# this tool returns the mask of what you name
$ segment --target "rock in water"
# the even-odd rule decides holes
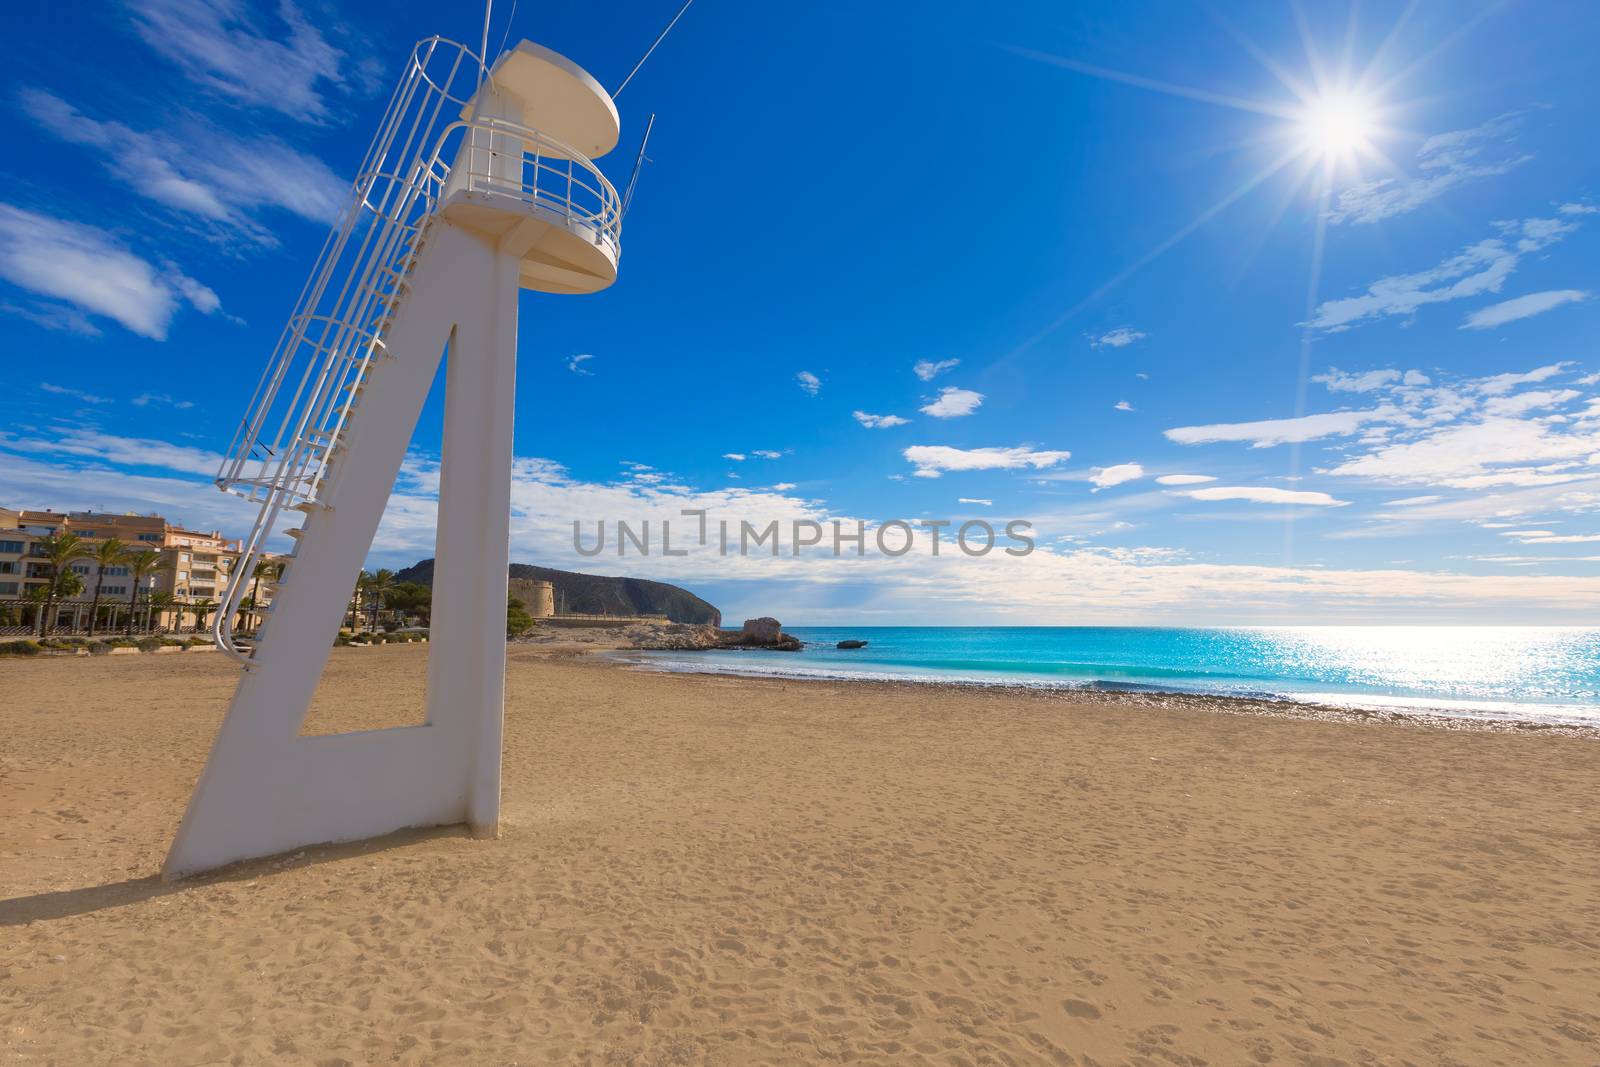
[[[770,616],[744,620],[741,638],[743,644],[755,646],[770,646],[776,644],[782,636],[780,622]]]
[[[867,646],[868,641],[863,640],[850,639],[839,641],[836,646],[837,649],[859,649]]]

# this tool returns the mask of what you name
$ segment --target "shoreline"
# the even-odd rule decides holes
[[[1459,732],[1558,734],[1600,741],[1600,725],[1536,721],[1497,715],[1451,714],[1441,709],[1406,711],[1380,707],[1362,707],[1280,697],[1202,693],[1145,686],[1136,689],[1103,687],[1098,683],[1077,684],[995,680],[946,679],[928,675],[891,678],[856,675],[846,671],[806,674],[720,668],[710,661],[703,668],[655,666],[647,656],[652,651],[625,648],[590,648],[583,650],[595,660],[621,668],[656,674],[731,678],[743,681],[821,684],[838,683],[852,686],[978,693],[990,692],[1077,704],[1147,709],[1207,711],[1212,713],[1347,724],[1411,726]]]

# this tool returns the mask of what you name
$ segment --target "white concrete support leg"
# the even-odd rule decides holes
[[[519,268],[517,259],[499,253],[494,262],[495,280],[485,315],[458,325],[448,358],[436,557],[433,586],[429,721],[473,737],[467,819],[475,836],[492,837],[498,834],[504,697],[506,600],[508,587],[510,492],[512,463]]]
[[[243,675],[164,867],[170,878],[312,844],[357,840],[406,828],[466,822],[492,833],[498,820],[517,289],[517,265],[487,241],[439,220],[413,272],[412,294],[401,304],[387,337],[388,358],[371,368],[323,498],[331,509],[310,514],[269,613],[251,668]],[[428,722],[422,726],[318,737],[298,735],[444,351],[451,338],[435,587]]]

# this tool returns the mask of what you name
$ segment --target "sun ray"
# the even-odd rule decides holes
[[[1217,92],[1190,87],[1085,63],[1065,57],[1016,46],[1006,45],[1006,49],[1018,55],[1067,69],[1103,80],[1116,82],[1165,94],[1247,112],[1285,118],[1293,117],[1293,110],[1287,107]]]
[[[1225,209],[1300,157],[1302,153],[1298,149],[1282,154],[1272,163],[1258,171],[1231,192],[1215,203],[1060,315],[1047,326],[1007,353],[1005,359],[1010,359],[1029,349],[1062,326],[1085,308],[1105,295],[1166,252]]]

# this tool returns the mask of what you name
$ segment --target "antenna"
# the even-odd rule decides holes
[[[638,72],[692,4],[693,0],[687,0],[628,75],[611,95],[613,99],[617,97]]]
[[[651,113],[643,135],[634,167],[632,173],[621,202],[621,213],[624,218],[629,209],[643,165],[648,159],[645,152],[653,125],[657,114]]]
[[[493,0],[485,0],[485,6],[480,51],[479,55],[480,61],[480,83],[487,78],[487,47]]]

